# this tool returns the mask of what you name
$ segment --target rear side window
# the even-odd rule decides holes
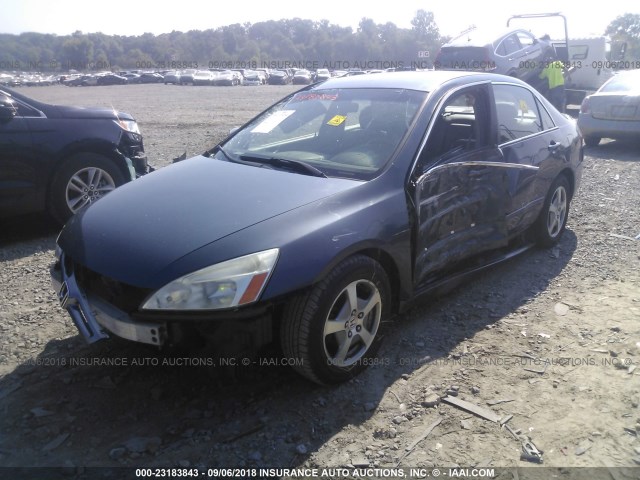
[[[496,50],[497,55],[506,56],[515,52],[521,49],[519,41],[515,33],[505,38],[500,44]]]
[[[517,35],[520,45],[524,48],[531,46],[534,44],[534,37],[533,37],[525,32],[518,32]]]
[[[540,117],[542,128],[544,130],[548,130],[555,127],[555,125],[550,115],[544,107],[538,100],[536,103]]]
[[[501,144],[541,132],[545,129],[550,128],[554,125],[547,113],[543,125],[543,120],[541,117],[538,103],[531,91],[523,87],[512,85],[493,85],[498,127],[498,143]],[[546,125],[548,122],[550,126]]]

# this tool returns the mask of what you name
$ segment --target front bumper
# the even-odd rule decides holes
[[[132,157],[131,159],[137,178],[148,173],[150,173],[156,169],[148,164],[147,156],[143,153],[138,152],[137,156]]]
[[[109,337],[108,332],[125,339],[157,346],[161,346],[166,342],[167,336],[166,324],[148,322],[142,323],[134,322],[128,314],[92,295],[86,295],[79,286],[72,269],[65,267],[65,258],[63,253],[60,258],[50,269],[52,284],[58,295],[62,308],[68,312],[78,330],[89,344]]]
[[[129,167],[133,169],[132,175],[132,179],[138,178],[141,176],[154,171],[154,168],[149,165],[146,153],[145,154],[142,134],[131,132],[124,132],[117,147],[117,153],[126,159],[130,160],[131,164]]]
[[[99,286],[104,284],[106,277],[91,278],[86,269],[71,262],[63,252],[59,252],[59,259],[50,269],[52,285],[58,295],[62,308],[68,312],[79,332],[88,343],[93,343],[113,335],[129,340],[165,348],[180,346],[199,345],[205,342],[217,351],[228,353],[259,348],[273,341],[273,326],[270,305],[251,306],[238,310],[215,312],[140,312],[132,313],[130,309],[132,300],[122,291],[110,302]],[[138,303],[134,298],[133,303]]]

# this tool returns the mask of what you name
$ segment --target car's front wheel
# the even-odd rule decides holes
[[[560,239],[565,229],[571,201],[569,183],[567,179],[564,175],[560,175],[553,182],[548,192],[541,212],[534,226],[534,232],[538,246],[549,247],[555,245]]]
[[[300,374],[319,384],[337,383],[349,379],[371,364],[381,341],[384,323],[391,311],[391,290],[387,274],[380,264],[369,256],[357,255],[345,260],[333,269],[329,275],[305,294],[294,298],[285,308],[281,326],[281,341],[283,352],[288,361]]]
[[[93,153],[80,153],[70,157],[56,174],[51,185],[49,202],[51,215],[60,223],[64,223],[74,214],[126,182],[125,177],[118,167],[108,158],[102,155]]]

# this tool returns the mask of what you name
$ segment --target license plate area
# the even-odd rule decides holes
[[[635,117],[637,108],[635,105],[614,105],[611,109],[611,117],[614,119],[624,120],[627,119],[632,119]]]

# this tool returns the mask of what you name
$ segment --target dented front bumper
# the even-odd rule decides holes
[[[110,333],[125,339],[158,346],[162,346],[166,340],[166,325],[162,323],[153,323],[149,322],[141,323],[134,322],[128,314],[93,295],[86,295],[78,284],[72,267],[65,262],[64,254],[60,254],[59,258],[50,270],[53,287],[57,293],[61,305],[69,314],[78,330],[88,343],[93,343],[102,339],[108,338]]]

